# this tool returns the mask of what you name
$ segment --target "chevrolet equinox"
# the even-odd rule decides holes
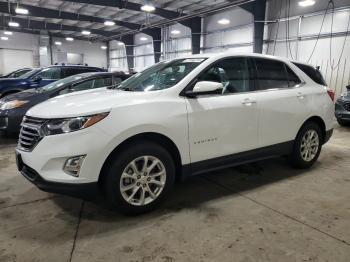
[[[29,110],[23,120],[16,155],[17,163],[20,173],[42,190],[82,197],[86,197],[102,191],[111,205],[124,212],[139,213],[151,210],[168,196],[175,179],[249,162],[287,155],[290,163],[297,168],[309,168],[318,159],[322,146],[332,136],[334,115],[333,91],[315,81],[294,62],[281,58],[256,54],[221,53],[217,54],[201,54],[159,63],[128,79],[115,88],[79,92],[56,97],[40,104]]]

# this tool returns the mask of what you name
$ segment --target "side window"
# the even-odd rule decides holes
[[[293,87],[301,83],[302,82],[296,74],[287,66],[285,66],[287,71],[288,79],[289,83],[289,87]]]
[[[255,59],[258,77],[258,89],[260,90],[264,90],[280,88],[288,88],[289,86],[287,73],[285,68],[285,64],[282,62],[277,61],[268,59],[263,59],[257,58]]]
[[[117,86],[118,85],[122,82],[123,82],[123,79],[119,77],[114,77],[113,80],[113,85]]]
[[[92,89],[94,84],[95,79],[91,79],[93,80],[88,80],[77,84],[72,86],[71,90],[73,91],[71,92],[84,91],[82,90]]]
[[[293,63],[300,69],[314,81],[318,84],[325,86],[327,86],[327,85],[320,71],[316,69],[311,66],[306,65],[297,63]]]
[[[112,77],[110,76],[108,77],[99,78],[95,79],[93,86],[93,88],[98,88],[111,86],[112,84]]]
[[[83,71],[78,68],[65,68],[63,69],[65,73],[65,75],[64,73],[65,77],[67,77],[78,74],[83,73]]]
[[[254,83],[251,72],[248,59],[239,57],[237,58],[231,58],[220,61],[200,75],[197,80],[200,81],[208,81],[219,82],[223,84],[222,94],[232,93],[236,93],[252,91],[254,88]]]
[[[61,78],[61,68],[57,67],[53,67],[51,68],[47,68],[42,70],[38,75],[39,76],[44,80],[57,80]]]

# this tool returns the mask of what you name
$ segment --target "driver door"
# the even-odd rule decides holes
[[[195,98],[186,98],[188,112],[190,153],[192,163],[207,160],[223,157],[253,149],[257,146],[258,140],[258,120],[257,97],[254,91],[255,82],[251,65],[250,59],[243,57],[234,57],[225,59],[217,62],[208,69],[199,75],[196,82],[203,81],[221,82],[224,87],[215,94],[205,95],[200,95]]]

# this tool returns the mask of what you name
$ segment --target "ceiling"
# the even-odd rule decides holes
[[[0,29],[6,29],[9,19],[16,20],[16,18],[22,19],[20,25],[20,30],[33,30],[34,25],[28,19],[32,21],[41,21],[40,25],[50,25],[48,24],[72,26],[67,29],[63,27],[45,30],[51,34],[67,37],[82,38],[93,40],[103,39],[103,32],[107,32],[108,36],[125,32],[132,28],[118,25],[110,26],[105,26],[102,21],[109,20],[128,22],[139,28],[143,26],[167,21],[172,18],[187,14],[192,14],[212,7],[221,4],[226,4],[233,1],[227,0],[186,0],[182,1],[170,0],[160,0],[148,1],[157,8],[157,12],[151,13],[142,12],[139,7],[144,4],[144,0],[137,0],[129,1],[123,0],[119,1],[101,0],[73,0],[69,1],[55,0],[0,0],[0,4],[4,7],[0,11],[0,15],[2,19],[2,24],[0,21]],[[7,10],[8,3],[12,4],[14,9],[17,5],[24,6],[29,10],[29,15],[16,15],[12,9],[12,12]],[[74,19],[65,19],[59,18],[59,15],[51,17],[47,15],[46,9],[56,11],[58,15],[61,12],[66,12],[71,15],[75,15]],[[98,18],[99,22],[93,21],[86,21],[90,19],[81,19],[78,17],[83,15]],[[113,2],[120,2],[121,8],[103,5],[104,1],[106,4]],[[34,15],[30,12],[32,6],[40,8],[41,12]],[[82,35],[81,30],[83,29],[91,30],[92,35],[86,36]],[[132,8],[128,7],[129,3],[141,5]]]

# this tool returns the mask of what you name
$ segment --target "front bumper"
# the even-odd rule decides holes
[[[39,188],[45,191],[71,195],[75,196],[94,195],[96,192],[100,173],[104,163],[110,153],[108,145],[111,141],[112,137],[104,131],[96,126],[93,126],[86,129],[79,131],[65,134],[48,136],[42,138],[32,151],[25,151],[19,148],[16,149],[19,169],[22,174]],[[82,163],[78,176],[73,176],[64,172],[63,168],[67,160],[73,156],[87,155]]]
[[[0,110],[0,131],[4,131],[12,133],[19,133],[21,126],[20,126],[26,111],[22,112],[22,110]]]
[[[335,115],[337,119],[340,119],[346,121],[350,121],[350,111],[346,110],[344,107],[346,103],[350,103],[349,102],[337,101],[335,105]]]
[[[76,197],[86,199],[92,199],[97,195],[99,190],[97,182],[89,183],[78,184],[64,183],[52,182],[46,180],[42,177],[33,169],[24,163],[20,153],[16,152],[16,162],[18,169],[23,176],[32,183],[40,189],[46,192],[55,193]]]

